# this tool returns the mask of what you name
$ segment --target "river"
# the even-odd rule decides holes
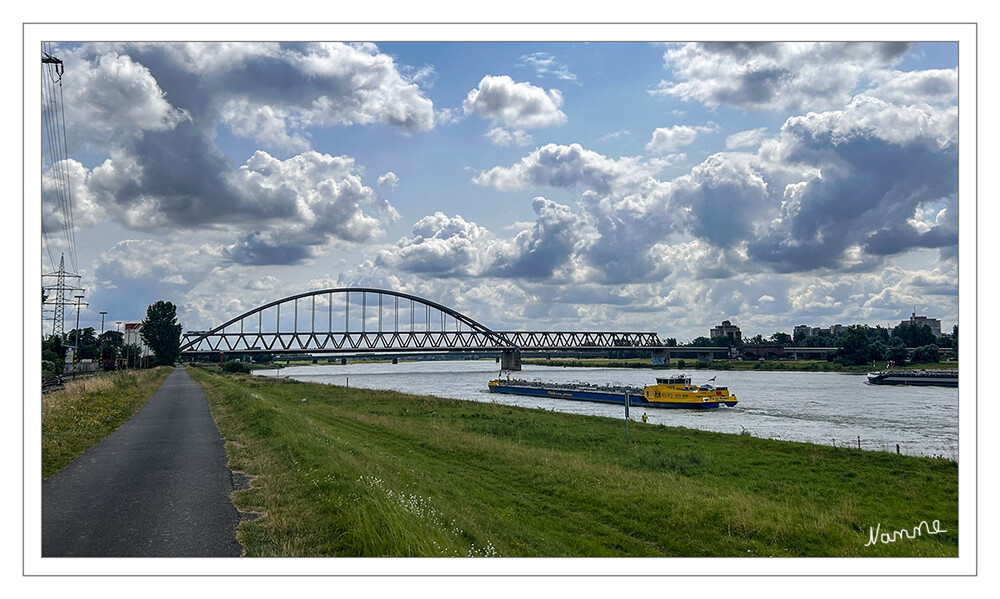
[[[726,386],[739,400],[737,407],[714,410],[645,409],[631,408],[630,416],[637,421],[645,411],[649,423],[736,434],[744,432],[757,437],[857,448],[859,436],[862,449],[895,452],[898,443],[902,454],[943,457],[958,461],[958,388],[941,387],[881,386],[867,384],[865,375],[815,372],[685,370],[697,385],[715,376],[717,386]],[[456,399],[498,403],[565,412],[624,418],[624,407],[567,400],[489,393],[486,382],[499,374],[498,365],[492,360],[474,361],[440,361],[306,366],[256,371],[260,376],[279,376],[304,381],[374,389],[384,389]],[[518,378],[561,382],[620,383],[642,386],[654,382],[654,377],[682,373],[678,370],[589,368],[525,365]]]

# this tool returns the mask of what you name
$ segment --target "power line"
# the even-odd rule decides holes
[[[69,170],[62,77],[64,70],[63,62],[46,51],[43,43],[42,60],[42,74],[43,96],[42,115],[44,139],[47,143],[53,184],[52,191],[61,222],[62,240],[65,245],[64,251],[68,254],[73,270],[78,270],[77,256],[75,246],[75,225],[73,215],[72,187]],[[53,243],[53,234],[44,224],[43,215],[43,238],[46,242],[50,263],[55,267],[50,245]]]

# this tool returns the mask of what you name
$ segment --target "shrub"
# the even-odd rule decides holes
[[[223,372],[234,373],[241,373],[248,374],[252,371],[250,365],[241,361],[235,360],[231,360],[223,363],[221,367]]]

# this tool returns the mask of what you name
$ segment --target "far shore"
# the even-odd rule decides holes
[[[528,357],[521,360],[522,365],[567,367],[572,368],[625,368],[663,370],[718,370],[751,371],[812,372],[838,372],[850,374],[864,374],[888,369],[884,362],[858,366],[845,366],[827,360],[723,360],[707,361],[676,359],[665,364],[653,365],[649,358],[630,358],[624,359],[598,358]],[[285,360],[277,359],[271,363],[250,365],[255,370],[279,369],[292,366],[341,365],[341,358],[318,357],[314,360],[302,359]],[[895,365],[891,369],[916,370],[958,370],[958,360],[948,360],[935,363],[923,363]],[[391,358],[361,360],[348,358],[347,364],[391,363]],[[423,361],[399,357],[399,363]],[[493,361],[489,357],[479,361]]]

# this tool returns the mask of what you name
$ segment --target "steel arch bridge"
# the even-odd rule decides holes
[[[469,352],[481,351],[518,352],[525,350],[555,350],[660,349],[664,347],[656,333],[638,332],[495,331],[457,311],[427,299],[400,292],[382,289],[345,287],[305,292],[277,300],[250,310],[208,331],[194,331],[183,334],[180,347],[182,355],[221,353],[319,354]]]

